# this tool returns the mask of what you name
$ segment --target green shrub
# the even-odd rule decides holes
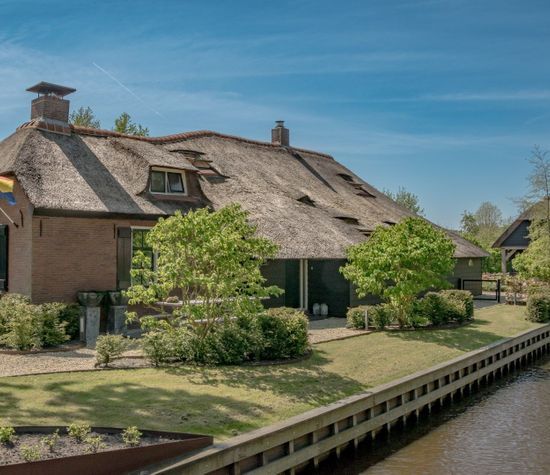
[[[63,343],[69,339],[66,329],[69,324],[68,315],[72,315],[71,320],[74,326],[74,306],[58,303],[51,303],[40,305],[32,305],[28,297],[22,295],[9,293],[0,298],[0,343],[9,347],[21,350],[26,350],[48,346],[56,346]],[[78,316],[75,322],[78,326]]]
[[[77,304],[55,303],[45,304],[48,305],[55,305],[58,310],[59,320],[62,322],[66,322],[65,332],[69,337],[71,339],[78,339],[80,335],[80,306]]]
[[[59,442],[60,438],[59,433],[59,429],[56,429],[53,433],[47,436],[42,437],[41,442],[42,444],[48,448],[50,452],[54,452]]]
[[[83,440],[83,441],[88,447],[88,451],[92,453],[97,453],[98,451],[107,447],[105,443],[104,442],[103,436],[99,435],[94,435],[96,436],[87,435]]]
[[[151,362],[155,367],[173,360],[176,356],[176,350],[174,346],[176,340],[173,333],[171,330],[160,329],[147,332],[143,337],[141,341],[144,354]]]
[[[454,318],[461,321],[465,320],[469,320],[473,319],[474,315],[474,301],[473,296],[471,292],[464,290],[450,289],[440,291],[440,293],[452,303],[458,302],[462,303],[463,307],[460,311],[460,315],[459,315]],[[457,308],[461,308],[459,304]]]
[[[0,426],[0,443],[2,444],[9,445],[7,444],[13,445],[16,439],[15,430],[13,427],[9,426]]]
[[[550,292],[541,289],[531,290],[527,299],[527,319],[534,322],[546,322],[550,321]]]
[[[36,445],[22,445],[19,450],[20,450],[20,454],[23,459],[27,462],[39,461],[42,457],[40,446]]]
[[[37,310],[40,314],[40,317],[42,321],[42,334],[41,336],[42,346],[56,346],[61,344],[70,339],[66,332],[67,322],[60,320],[61,308],[64,304],[57,303],[48,303],[39,306]]]
[[[122,438],[125,444],[129,446],[138,446],[141,440],[142,434],[136,426],[131,426],[124,430],[122,434]]]
[[[377,305],[373,306],[368,306],[367,309],[369,324],[373,326],[378,330],[382,330],[389,325],[395,320],[395,311],[389,304],[385,303]]]
[[[413,313],[415,317],[425,317],[432,325],[440,325],[448,323],[450,319],[448,301],[440,292],[428,292],[424,297],[416,302],[414,308]]]
[[[431,324],[431,322],[427,317],[417,314],[412,314],[409,319],[410,325],[414,328],[418,328],[427,326]]]
[[[121,335],[113,335],[108,334],[104,335],[100,335],[97,339],[96,346],[96,361],[98,365],[103,365],[107,366],[114,358],[121,356],[127,347],[127,340]]]
[[[83,442],[90,433],[91,429],[90,425],[83,423],[82,424],[76,423],[71,423],[67,428],[67,432],[69,436],[73,438],[78,442]]]
[[[41,315],[37,307],[25,302],[13,300],[5,309],[7,313],[9,307],[9,315],[7,321],[4,326],[4,332],[0,339],[0,344],[19,350],[27,350],[41,348],[42,344],[41,340],[43,328]]]
[[[366,306],[360,306],[354,307],[348,309],[346,316],[347,322],[347,327],[350,328],[361,329],[365,329],[365,312],[368,307]]]
[[[298,310],[289,308],[282,307],[269,309],[257,317],[259,327],[262,337],[262,348],[260,352],[260,358],[264,360],[271,360],[292,358],[304,355],[309,348],[308,333],[308,320],[304,313]]]

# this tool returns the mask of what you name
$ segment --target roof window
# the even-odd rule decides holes
[[[151,192],[157,194],[163,194],[186,195],[186,185],[185,172],[180,170],[157,168],[153,168],[151,172],[150,189]]]
[[[315,207],[315,201],[311,199],[308,195],[305,195],[301,197],[296,200],[298,201],[309,206]]]
[[[345,223],[353,225],[359,225],[359,220],[356,218],[348,216],[336,216],[335,218],[345,222]]]

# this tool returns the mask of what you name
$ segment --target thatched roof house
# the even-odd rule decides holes
[[[127,285],[132,242],[132,230],[152,226],[158,217],[203,206],[218,208],[237,201],[249,212],[260,233],[280,245],[279,268],[274,264],[272,278],[297,282],[300,303],[304,305],[305,272],[314,270],[305,260],[339,262],[344,258],[346,247],[366,239],[377,225],[390,226],[411,214],[328,155],[290,146],[288,131],[281,122],[272,130],[272,142],[263,142],[206,131],[193,132],[155,138],[126,136],[110,131],[74,127],[68,124],[68,101],[46,87],[34,101],[31,121],[20,126],[15,133],[0,143],[0,174],[14,177],[17,206],[11,207],[0,204],[10,218],[2,217],[11,235],[7,261],[8,289],[31,294],[37,300],[72,297],[77,289],[112,289]],[[454,233],[448,233],[456,245],[456,257],[468,268],[476,268],[485,252]],[[27,270],[19,269],[21,261],[29,265]],[[339,274],[328,280],[342,278]]]

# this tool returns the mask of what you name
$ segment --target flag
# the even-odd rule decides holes
[[[0,176],[0,199],[4,199],[11,205],[15,205],[16,201],[13,192],[14,184],[14,180],[8,177]]]

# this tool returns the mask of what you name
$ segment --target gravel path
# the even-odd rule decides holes
[[[0,377],[8,376],[25,375],[56,372],[95,370],[96,357],[94,349],[80,348],[75,350],[59,352],[50,352],[27,354],[0,354]],[[122,358],[113,362],[110,367],[144,367],[149,366],[146,360],[139,358],[135,358],[137,351],[130,351],[125,354],[132,357]]]
[[[334,340],[370,333],[369,331],[346,328],[346,318],[327,318],[320,320],[314,320],[310,322],[309,327],[309,333],[308,331],[310,342],[314,344]]]
[[[95,365],[96,361],[95,350],[86,348],[79,348],[75,350],[26,354],[8,354],[0,353],[0,377],[71,371],[89,371],[97,369]],[[368,333],[363,330],[346,329],[346,320],[342,318],[327,318],[327,319],[311,321],[309,325],[309,337],[312,344]],[[140,354],[139,350],[133,349],[125,353],[127,357],[116,360],[110,366],[114,368],[149,367],[148,363],[144,358],[135,358]]]

